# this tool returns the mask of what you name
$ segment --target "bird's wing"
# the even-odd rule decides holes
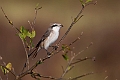
[[[42,42],[51,34],[49,33],[53,30],[50,28],[48,28],[48,29],[41,38],[41,39],[36,46],[36,48],[40,46],[41,42]]]
[[[41,39],[37,44],[35,48],[28,56],[29,58],[33,53],[33,57],[34,59],[37,55],[37,54],[41,48],[40,44],[41,46],[41,42],[42,42],[51,34],[49,33],[53,30],[50,28],[48,28],[48,29],[45,33],[41,38]]]

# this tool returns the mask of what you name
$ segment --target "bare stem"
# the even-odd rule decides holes
[[[23,45],[26,55],[26,59],[27,65],[26,63],[27,67],[27,71],[29,68],[29,62],[28,53],[24,42],[21,38]],[[23,70],[24,72],[24,67]]]
[[[84,77],[88,75],[95,74],[92,72],[88,73],[87,73],[76,77],[69,80],[76,80],[80,78]]]
[[[80,11],[77,16],[75,18],[72,22],[68,29],[63,36],[57,44],[59,46],[61,42],[64,40],[64,39],[70,31],[73,26],[78,21],[77,19],[79,18],[79,19],[82,18],[82,16],[80,16],[84,9],[84,7],[82,7],[82,9]],[[79,16],[80,16],[80,17]],[[76,20],[77,20],[77,21]]]
[[[16,31],[16,33],[20,33],[20,30],[16,27],[15,27],[13,23],[8,17],[5,13],[2,7],[1,8],[1,9],[5,17],[8,21],[11,26],[12,24],[12,26]]]

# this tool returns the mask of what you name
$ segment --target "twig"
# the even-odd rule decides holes
[[[103,79],[105,80],[109,77],[107,76]]]
[[[5,17],[8,21],[10,24],[11,26],[12,24],[12,26],[16,31],[17,35],[19,33],[21,33],[19,29],[16,27],[15,27],[13,23],[8,17],[5,13],[2,7],[1,8],[1,9]],[[24,47],[27,58],[27,62],[28,68],[29,70],[29,61],[27,52],[24,41],[21,39],[23,44],[23,48]]]
[[[1,8],[1,9],[5,17],[8,21],[11,26],[12,24],[12,26],[16,31],[16,33],[20,33],[20,30],[16,27],[15,27],[13,23],[8,17],[5,13],[2,7]]]
[[[80,78],[84,77],[88,75],[94,74],[94,72],[89,72],[91,73],[87,73],[76,77],[69,80],[76,80]]]
[[[64,39],[71,29],[76,22],[81,18],[82,18],[83,14],[82,16],[81,14],[83,11],[85,7],[83,5],[82,8],[78,14],[75,18],[74,21],[73,20],[70,26],[63,36],[57,44],[59,47],[60,44]],[[41,62],[43,62],[48,59],[50,58],[57,53],[58,53],[64,49],[60,49],[60,50],[56,52],[49,57],[46,57],[41,60]],[[69,45],[69,46],[73,44],[75,42],[81,38],[78,37],[74,42]],[[33,65],[34,66],[33,69],[36,67],[38,67]],[[82,36],[83,31],[81,34]],[[82,50],[80,53],[83,52]],[[53,52],[52,50],[51,53]],[[81,16],[80,17],[80,15],[81,15]],[[87,48],[86,47],[86,49],[87,49]]]
[[[62,75],[61,74],[61,78],[63,78],[67,72],[71,70],[71,67],[70,70],[68,68],[79,62],[81,62],[83,60],[87,60],[89,58],[87,58],[80,60],[77,62],[72,63],[72,62],[74,59],[76,57],[81,53],[83,52],[91,46],[91,43],[90,45],[85,48],[85,49],[78,53],[73,55],[68,63],[68,64],[65,69]]]
[[[37,63],[42,63],[46,60],[50,58],[54,55],[58,53],[64,49],[61,48],[60,50],[56,52],[52,55],[49,57],[48,56],[44,58],[37,61],[36,63],[36,64],[34,64],[28,71],[29,72],[36,68],[39,64],[37,64]],[[78,40],[81,38],[79,36],[78,38],[74,40],[74,41],[69,44],[69,46],[70,46]],[[22,74],[21,75],[23,76],[27,74],[27,71],[25,72]],[[82,36],[83,32],[82,32],[80,36]]]
[[[84,9],[84,7],[83,6],[79,13],[78,14],[72,22],[70,26],[63,36],[57,44],[59,46],[61,42],[64,40],[64,38],[65,38],[73,26],[79,20],[77,20],[78,18],[80,19],[80,18],[82,18],[82,16],[80,16]],[[79,17],[80,16],[80,18]],[[76,21],[77,20],[77,21]]]
[[[72,42],[68,45],[70,46],[79,40],[80,40],[80,38],[83,34],[83,33],[82,31],[80,37],[76,37],[78,38],[76,39]]]
[[[31,25],[30,21],[27,22],[29,23],[32,30],[34,30],[36,20],[37,16],[37,14],[38,10],[42,8],[43,7],[38,7],[40,8],[36,7],[35,10],[35,16],[33,21]],[[25,47],[25,44],[24,46],[26,54],[27,61],[26,62],[28,63],[25,63],[25,64],[22,71],[23,72],[25,67],[27,66],[25,65],[28,65],[28,70],[29,68],[29,59],[27,51]],[[23,43],[24,45],[24,41],[22,41]]]
[[[40,8],[36,7],[35,10],[35,16],[32,24],[34,28],[37,16],[37,11],[43,7],[38,7]]]
[[[91,46],[93,45],[93,42],[91,42],[87,47],[79,52],[77,52],[79,53],[74,56],[76,57],[77,56],[86,50]]]
[[[21,38],[25,52],[26,56],[26,61],[27,63],[26,62],[27,68],[28,71],[29,67],[29,62],[28,53],[24,42]],[[23,73],[24,69],[24,67],[22,71]]]
[[[57,80],[59,78],[55,78],[51,76],[46,76],[40,75],[40,77],[45,78]]]
[[[83,61],[90,59],[93,59],[91,60],[95,61],[95,57],[85,57],[85,58],[77,60],[77,61],[71,63],[70,66],[80,62]]]
[[[0,80],[2,80],[2,77],[0,75]]]
[[[68,71],[69,69],[67,68],[71,66],[70,65],[73,59],[73,56],[70,61],[68,63],[63,73],[60,78],[62,79]]]
[[[42,8],[43,7],[38,7],[38,5],[35,9],[35,16],[33,21],[31,25],[30,21],[27,22],[29,23],[32,30],[34,30],[36,20],[37,16],[37,14],[38,10]]]

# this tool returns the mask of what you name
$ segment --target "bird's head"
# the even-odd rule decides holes
[[[55,30],[59,31],[62,26],[63,28],[63,25],[58,23],[53,23],[51,26],[52,29]]]

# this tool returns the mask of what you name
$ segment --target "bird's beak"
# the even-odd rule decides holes
[[[63,27],[63,25],[60,26]]]

